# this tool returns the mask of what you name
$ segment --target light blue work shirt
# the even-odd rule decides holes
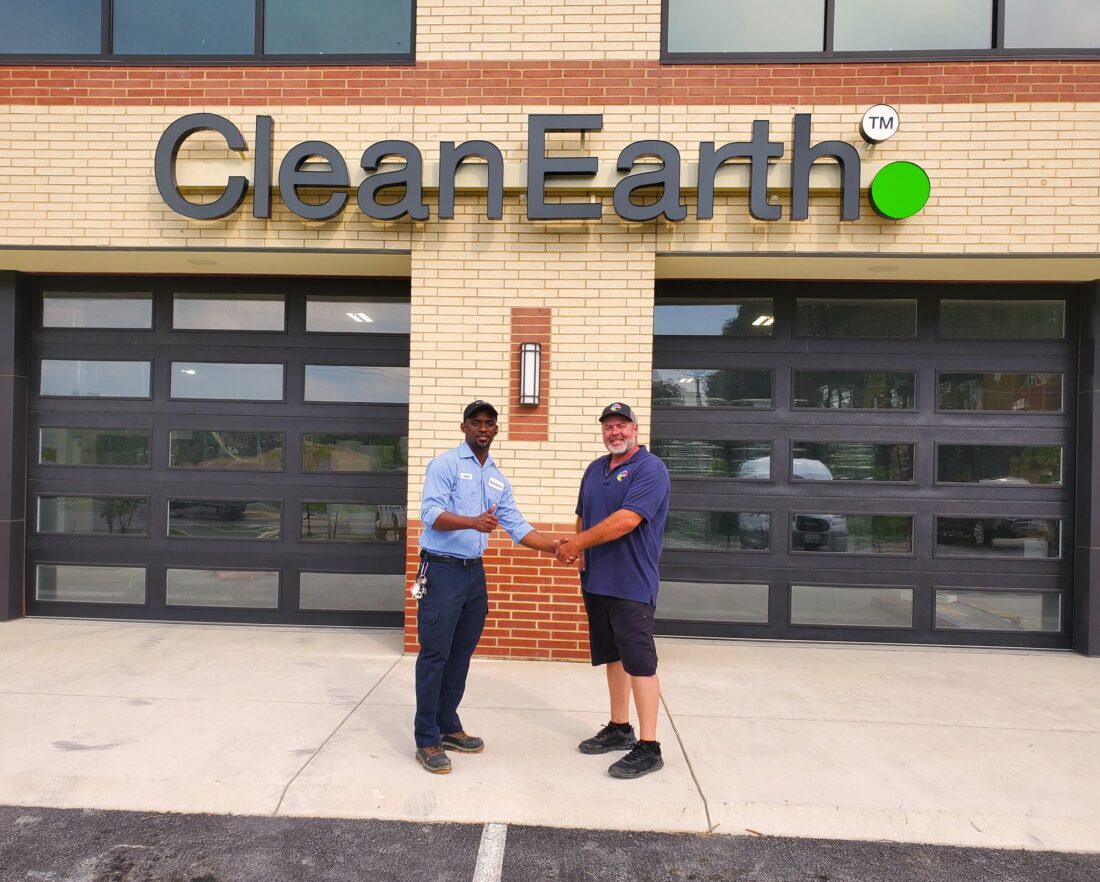
[[[502,527],[517,544],[533,529],[516,507],[510,484],[488,454],[484,466],[480,463],[467,443],[463,441],[456,448],[443,452],[431,460],[427,466],[422,500],[421,519],[424,526],[420,538],[420,547],[430,552],[464,558],[480,558],[488,545],[489,534],[472,529],[446,531],[433,529],[433,524],[443,511],[463,516],[476,517],[495,504],[494,514]]]

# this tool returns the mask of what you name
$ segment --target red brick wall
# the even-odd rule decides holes
[[[494,104],[619,106],[645,104],[710,105],[874,103],[890,99],[927,103],[1050,102],[1100,101],[1100,61],[1004,60],[961,62],[688,65],[625,61],[433,61],[403,66],[249,67],[161,67],[14,65],[0,67],[0,104],[185,106],[200,105],[394,105],[445,106]]]
[[[508,439],[519,441],[548,441],[549,409],[547,398],[550,387],[551,325],[550,308],[531,308],[513,307],[511,311],[511,358],[508,427]],[[540,404],[536,406],[524,406],[519,403],[520,355],[520,345],[524,342],[540,343],[541,349],[540,378]]]
[[[576,569],[559,564],[551,557],[513,544],[505,532],[498,531],[492,535],[485,559],[490,611],[477,656],[585,661],[589,659],[586,618]],[[418,564],[420,522],[410,520],[407,550],[407,583],[412,583]],[[404,650],[414,654],[418,649],[416,637],[416,604],[406,592]],[[553,536],[573,534],[575,523],[567,525],[533,524],[537,530]]]

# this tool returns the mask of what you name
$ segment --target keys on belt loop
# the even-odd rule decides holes
[[[410,593],[413,599],[419,602],[428,593],[427,581],[427,577],[429,566],[429,560],[422,559],[419,566],[416,577],[410,589]]]

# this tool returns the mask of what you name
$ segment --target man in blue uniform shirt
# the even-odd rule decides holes
[[[609,767],[609,774],[618,778],[636,778],[664,767],[656,731],[660,694],[654,638],[654,616],[659,584],[658,566],[670,496],[670,477],[664,462],[637,443],[638,425],[632,408],[618,401],[604,409],[600,417],[604,445],[610,453],[590,464],[582,479],[577,509],[577,535],[561,542],[557,556],[565,563],[580,563],[584,603],[588,614],[592,665],[606,665],[611,713],[610,722],[594,736],[581,742],[578,749],[585,754],[600,754],[616,750],[629,750],[627,755]],[[639,719],[639,739],[629,722],[629,703],[632,694]]]
[[[510,484],[488,453],[498,431],[496,408],[479,399],[466,406],[460,426],[466,441],[429,461],[422,497],[419,576],[426,576],[426,594],[419,599],[417,615],[419,650],[415,670],[417,704],[414,725],[417,760],[427,771],[440,774],[452,771],[446,750],[474,753],[484,750],[483,739],[465,733],[457,713],[464,692],[470,661],[481,635],[489,608],[482,558],[490,534],[500,525],[516,543],[554,555],[559,542],[535,531],[516,508]]]

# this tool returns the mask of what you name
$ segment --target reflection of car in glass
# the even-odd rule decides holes
[[[169,509],[171,513],[177,513],[198,519],[235,520],[243,518],[248,504],[247,502],[235,501],[201,500],[171,499],[169,503]]]
[[[945,544],[970,544],[988,547],[992,546],[995,539],[1041,539],[1049,543],[1053,541],[1053,537],[1049,535],[1048,526],[1045,520],[1030,518],[997,517],[979,518],[955,517],[941,517],[938,522],[937,537],[938,541]]]
[[[404,541],[407,527],[405,506],[384,504],[377,506],[375,526],[375,535],[378,540]]]
[[[792,518],[792,551],[824,551],[845,552],[848,547],[848,531],[847,518],[843,515],[814,513],[816,514],[794,514]]]

